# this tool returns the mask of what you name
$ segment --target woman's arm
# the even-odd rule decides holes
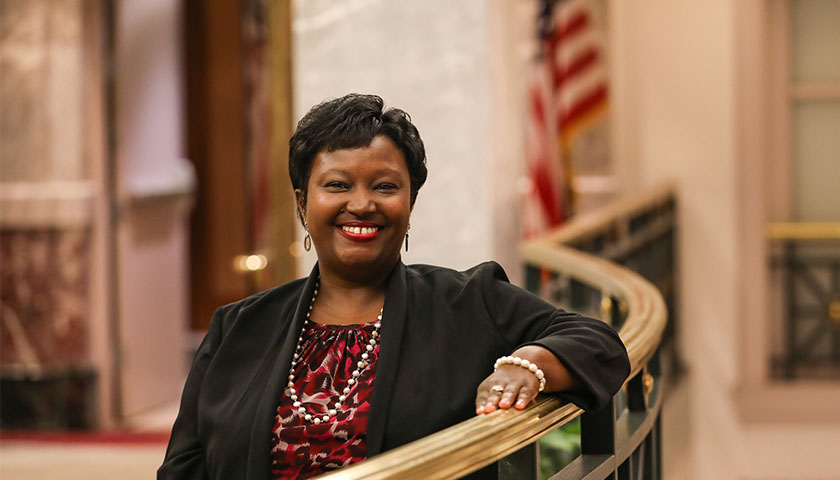
[[[602,321],[563,311],[546,302],[535,295],[510,284],[500,266],[491,262],[483,267],[484,300],[489,315],[498,331],[509,342],[511,355],[533,362],[544,372],[546,380],[545,392],[561,392],[564,398],[587,410],[596,410],[606,403],[622,385],[630,369],[625,347],[615,331]],[[537,394],[540,383],[535,374],[524,368],[512,365],[500,365],[479,387],[476,397],[476,413],[488,413],[498,408],[524,408]],[[492,387],[502,387],[502,392],[494,391]]]

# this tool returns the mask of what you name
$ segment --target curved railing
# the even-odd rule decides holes
[[[626,385],[627,408],[618,413],[614,405],[596,413],[584,413],[580,408],[551,397],[541,397],[530,407],[522,411],[509,410],[478,416],[350,467],[318,478],[325,479],[433,479],[456,478],[477,470],[493,462],[506,458],[509,469],[515,470],[514,478],[537,478],[535,442],[543,435],[582,415],[582,455],[551,478],[606,478],[621,467],[638,468],[658,462],[658,446],[647,445],[648,455],[631,466],[628,460],[657,429],[661,398],[659,385],[645,369],[655,357],[666,324],[667,310],[662,296],[655,286],[638,274],[611,261],[582,252],[568,246],[616,228],[627,230],[621,223],[629,222],[645,209],[674,199],[671,188],[666,186],[621,201],[594,214],[580,217],[557,230],[525,243],[521,250],[526,265],[585,284],[601,293],[606,304],[620,305],[626,314],[619,332],[627,348],[631,364],[631,373]]]

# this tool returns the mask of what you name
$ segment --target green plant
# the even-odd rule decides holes
[[[581,430],[579,418],[569,423],[552,431],[540,438],[539,442],[540,460],[540,479],[547,479],[563,468],[576,458],[581,453],[581,445],[580,434]]]

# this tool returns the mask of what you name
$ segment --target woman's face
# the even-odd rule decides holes
[[[301,209],[318,256],[321,271],[338,275],[348,279],[362,279],[387,273],[397,260],[407,228],[411,209],[410,200],[410,177],[403,155],[388,137],[380,135],[374,138],[369,146],[356,149],[348,149],[319,153],[314,159],[308,185],[307,199],[304,205],[302,192],[296,192]]]

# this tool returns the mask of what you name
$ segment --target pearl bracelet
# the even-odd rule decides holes
[[[503,356],[496,360],[494,367],[494,371],[503,365],[507,365],[508,364],[523,367],[535,375],[539,381],[539,392],[543,391],[545,387],[546,381],[543,371],[538,368],[534,363],[516,356]]]

